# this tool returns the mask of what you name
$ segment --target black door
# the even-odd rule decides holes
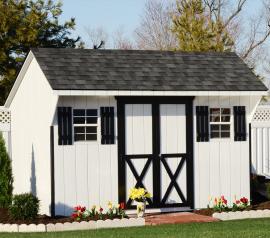
[[[192,97],[117,97],[118,125],[118,156],[119,202],[125,202],[128,208],[132,208],[132,202],[128,197],[128,192],[131,187],[144,187],[153,195],[152,199],[148,199],[148,206],[152,208],[179,207],[188,207],[193,208],[193,136]]]

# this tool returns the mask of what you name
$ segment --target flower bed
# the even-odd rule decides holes
[[[0,232],[48,232],[61,231],[80,230],[84,230],[106,228],[126,227],[141,226],[145,226],[145,220],[142,218],[128,218],[125,213],[124,204],[113,205],[110,201],[108,205],[106,212],[102,207],[94,206],[89,210],[82,206],[76,206],[73,212],[70,217],[61,217],[59,216],[54,218],[44,215],[40,215],[33,219],[29,220],[14,220],[9,214],[7,209],[0,209]]]
[[[232,207],[228,207],[224,202],[227,203],[226,202],[226,198],[225,201],[219,201],[223,199],[221,198],[217,198],[216,201],[212,207],[208,206],[209,207],[205,209],[195,210],[194,213],[201,215],[209,216],[213,216],[213,213],[214,214],[233,214],[235,213],[239,215],[241,213],[241,214],[245,215],[242,217],[247,217],[246,213],[242,213],[241,212],[255,211],[259,211],[258,215],[262,211],[266,211],[263,213],[267,213],[267,210],[270,210],[270,201],[258,204],[253,205],[249,205],[248,203],[249,202],[242,198],[242,202],[245,202],[246,204],[245,206],[241,206],[241,200],[237,201],[237,200],[233,203]],[[218,215],[215,215],[214,217],[218,218]],[[241,207],[236,207],[235,207],[235,205],[237,205]]]

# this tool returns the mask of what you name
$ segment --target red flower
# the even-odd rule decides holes
[[[223,202],[226,206],[227,205],[227,201],[224,196],[221,196],[222,204]]]
[[[103,208],[101,208],[98,210],[102,213],[103,212]]]
[[[120,204],[120,209],[123,209],[121,210],[125,209],[125,203],[123,202],[121,203]]]
[[[241,202],[238,200],[236,200],[236,204],[239,204]]]
[[[87,207],[82,207],[80,211],[83,213],[84,211],[85,213],[86,208]]]
[[[74,208],[75,211],[80,211],[81,210],[81,206],[77,206],[75,207]]]
[[[72,216],[73,220],[74,219],[78,218],[78,214],[77,213],[73,213]]]
[[[247,204],[248,203],[248,199],[244,197],[239,200],[244,204]]]

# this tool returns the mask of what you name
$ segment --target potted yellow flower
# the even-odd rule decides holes
[[[145,213],[146,204],[146,200],[147,198],[151,198],[151,195],[146,189],[142,188],[132,188],[130,191],[129,198],[132,200],[136,201],[137,209],[137,216],[140,217],[144,217]]]

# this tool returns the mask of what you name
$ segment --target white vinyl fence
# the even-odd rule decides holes
[[[0,134],[1,132],[4,138],[7,150],[10,155],[11,155],[11,144],[10,127],[10,122],[11,118],[10,111],[2,107],[0,107]]]
[[[254,115],[253,120],[251,124],[251,146],[252,156],[251,154],[252,160],[252,172],[255,174],[262,175],[270,178],[270,105],[260,105],[257,109]]]

